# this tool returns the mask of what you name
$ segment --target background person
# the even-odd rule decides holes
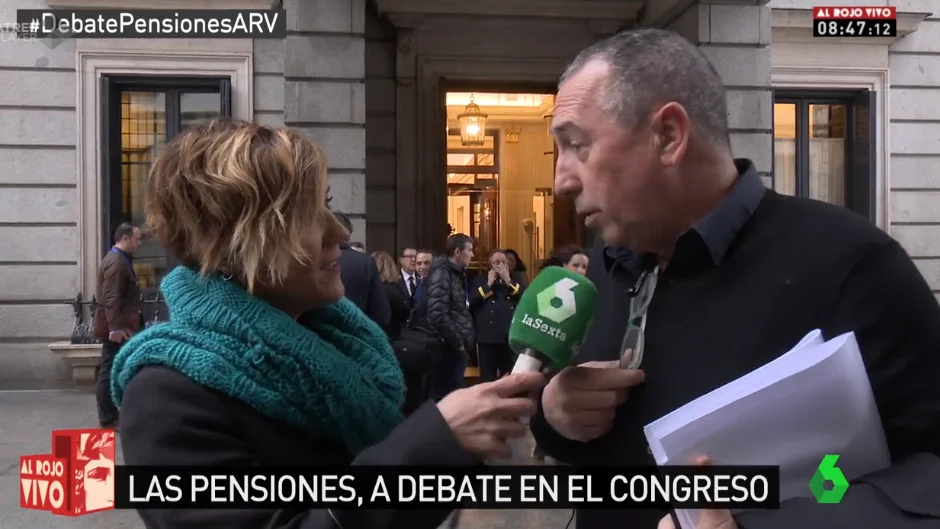
[[[571,271],[582,275],[586,275],[590,261],[588,255],[584,249],[577,245],[568,245],[555,249],[548,258],[543,261],[540,271],[549,266],[557,266],[565,268]]]
[[[345,296],[383,329],[389,324],[391,317],[391,309],[374,260],[364,253],[364,249],[357,249],[352,247],[348,240],[339,243],[341,253],[338,263],[342,281],[345,288]],[[334,215],[347,231],[351,234],[352,225],[350,219],[343,213],[335,212]]]
[[[436,400],[442,399],[452,391],[463,386],[469,352],[474,348],[474,328],[469,309],[468,290],[469,286],[466,276],[466,270],[473,258],[473,240],[465,234],[456,234],[448,238],[445,247],[445,258],[433,265],[427,280],[427,327],[442,340],[445,346],[442,356],[436,364],[431,377],[431,397]]]
[[[518,253],[513,249],[504,249],[512,280],[521,285],[524,289],[529,283],[529,278],[527,272],[527,268],[525,264],[521,259]]]
[[[474,279],[470,289],[470,309],[475,323],[475,339],[479,356],[480,377],[482,381],[489,382],[511,372],[514,363],[515,355],[508,344],[508,334],[515,307],[523,288],[511,279],[505,253],[500,250],[494,250],[489,257],[489,269],[486,275],[481,275]]]
[[[399,269],[391,255],[383,251],[377,251],[372,253],[372,258],[375,262],[382,285],[385,291],[385,295],[390,307],[390,317],[389,322],[385,328],[390,340],[395,341],[400,337],[402,328],[407,324],[411,309],[408,293],[402,283]]]
[[[408,294],[409,305],[413,307],[418,284],[420,280],[416,270],[416,262],[417,252],[416,248],[406,247],[400,250],[398,259],[400,267],[401,286]]]
[[[535,410],[531,400],[510,397],[542,386],[541,376],[516,376],[458,391],[436,404],[428,403],[404,421],[400,409],[403,397],[402,376],[384,332],[343,295],[344,289],[336,264],[340,254],[339,243],[349,235],[327,208],[327,167],[322,151],[299,133],[241,122],[217,121],[187,128],[158,154],[147,183],[147,220],[157,238],[181,264],[162,281],[162,290],[173,318],[136,335],[122,349],[114,363],[113,400],[123,407],[122,448],[127,465],[226,467],[381,465],[470,465],[478,457],[505,457],[511,452],[505,440],[525,434],[519,419]],[[365,527],[372,529],[437,528],[447,515],[446,510],[276,509],[241,509],[139,510],[148,529],[325,529]],[[258,200],[258,188],[276,193]]]
[[[114,245],[102,259],[98,271],[97,306],[94,318],[94,331],[96,338],[102,341],[101,357],[97,372],[96,389],[96,396],[99,425],[103,428],[115,428],[118,424],[118,411],[112,402],[110,393],[111,381],[111,368],[114,357],[126,341],[142,327],[141,294],[138,278],[133,266],[133,255],[141,244],[141,230],[130,223],[121,223],[114,232]]]

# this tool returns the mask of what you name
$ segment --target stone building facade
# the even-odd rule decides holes
[[[451,87],[529,87],[550,92],[566,63],[587,44],[631,25],[667,27],[697,43],[727,84],[732,143],[737,156],[752,158],[768,186],[780,188],[784,140],[774,117],[791,108],[813,108],[813,101],[844,101],[868,132],[854,139],[851,179],[860,181],[856,206],[905,245],[932,286],[940,292],[940,182],[934,164],[940,160],[940,6],[936,0],[835,0],[829,4],[898,6],[899,39],[813,39],[810,0],[531,0],[527,2],[438,0],[163,0],[163,8],[266,8],[281,4],[288,18],[288,36],[282,40],[69,40],[52,47],[26,42],[0,42],[0,389],[33,388],[69,384],[69,364],[49,351],[48,343],[68,338],[73,316],[64,300],[94,292],[97,263],[106,248],[106,220],[117,203],[104,189],[114,189],[114,172],[105,167],[106,142],[115,141],[103,111],[109,90],[100,79],[221,78],[218,91],[234,117],[299,129],[324,147],[328,156],[333,205],[352,217],[357,237],[371,248],[391,250],[400,244],[432,245],[445,235],[445,186],[442,182],[442,90]],[[15,21],[15,8],[153,7],[139,0],[0,0],[0,21]],[[810,144],[795,132],[792,145]],[[194,92],[209,90],[203,84],[192,82]]]

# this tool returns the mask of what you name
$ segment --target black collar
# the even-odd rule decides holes
[[[751,161],[746,159],[736,159],[735,163],[740,175],[726,197],[717,206],[677,240],[675,252],[669,268],[682,261],[704,246],[711,264],[717,266],[722,262],[737,235],[751,217],[766,193],[766,188]],[[631,274],[637,277],[645,269],[655,266],[656,258],[651,254],[638,255],[625,248],[604,247],[605,267],[609,273],[615,263],[626,268]]]

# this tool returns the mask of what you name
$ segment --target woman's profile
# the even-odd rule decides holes
[[[169,322],[153,326],[129,340],[113,361],[112,394],[122,413],[121,438],[126,465],[226,467],[381,465],[471,465],[481,458],[507,456],[509,439],[525,435],[520,419],[536,410],[530,398],[516,398],[544,385],[541,376],[514,377],[458,391],[436,404],[426,403],[405,420],[401,412],[404,389],[401,373],[386,334],[346,298],[337,263],[340,243],[350,236],[328,209],[327,171],[323,152],[300,133],[234,121],[218,121],[188,128],[165,147],[151,169],[146,188],[146,216],[151,232],[180,265],[165,277],[160,287],[171,315]],[[235,529],[436,528],[449,513],[441,510],[283,509],[238,510],[141,510],[140,515],[148,529]]]

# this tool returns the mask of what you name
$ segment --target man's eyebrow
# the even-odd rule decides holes
[[[552,125],[552,133],[556,135],[564,134],[565,133],[580,132],[584,131],[581,128],[570,121],[564,121]]]

